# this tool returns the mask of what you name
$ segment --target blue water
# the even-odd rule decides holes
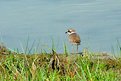
[[[24,52],[25,47],[28,45],[26,43],[28,39],[29,41],[29,46],[28,46],[30,49],[34,41],[35,42],[33,47],[35,47],[31,49],[35,49],[41,51],[41,49],[45,49],[48,53],[49,52],[52,46],[52,39],[54,42],[54,47],[55,45],[57,51],[59,52],[63,52],[63,44],[66,43],[68,47],[68,48],[71,52],[71,46],[64,32],[69,28],[73,28],[76,29],[81,38],[82,41],[80,46],[79,51],[82,51],[83,48],[87,48],[91,51],[104,52],[112,52],[113,47],[116,51],[117,49],[117,39],[120,43],[121,39],[121,0],[0,0],[0,34],[1,42],[4,42],[7,46],[8,48],[13,49],[13,50],[17,48],[21,51]]]

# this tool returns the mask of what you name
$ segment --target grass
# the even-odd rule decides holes
[[[121,58],[119,57],[113,57],[106,54],[102,54],[92,53],[88,52],[86,48],[83,53],[84,54],[83,56],[79,54],[69,54],[67,51],[66,45],[64,45],[65,51],[65,53],[63,54],[57,54],[53,49],[51,54],[44,53],[38,54],[31,54],[33,55],[27,54],[21,54],[10,52],[6,47],[2,46],[0,48],[0,81],[121,81]]]

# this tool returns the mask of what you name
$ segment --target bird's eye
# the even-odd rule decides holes
[[[71,32],[69,29],[68,32]]]

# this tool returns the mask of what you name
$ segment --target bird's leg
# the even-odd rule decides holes
[[[74,54],[75,53],[74,46],[72,43],[72,54]]]
[[[78,43],[77,45],[77,55],[78,53]]]

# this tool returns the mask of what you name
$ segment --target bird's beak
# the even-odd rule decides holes
[[[67,34],[67,32],[64,33]]]

